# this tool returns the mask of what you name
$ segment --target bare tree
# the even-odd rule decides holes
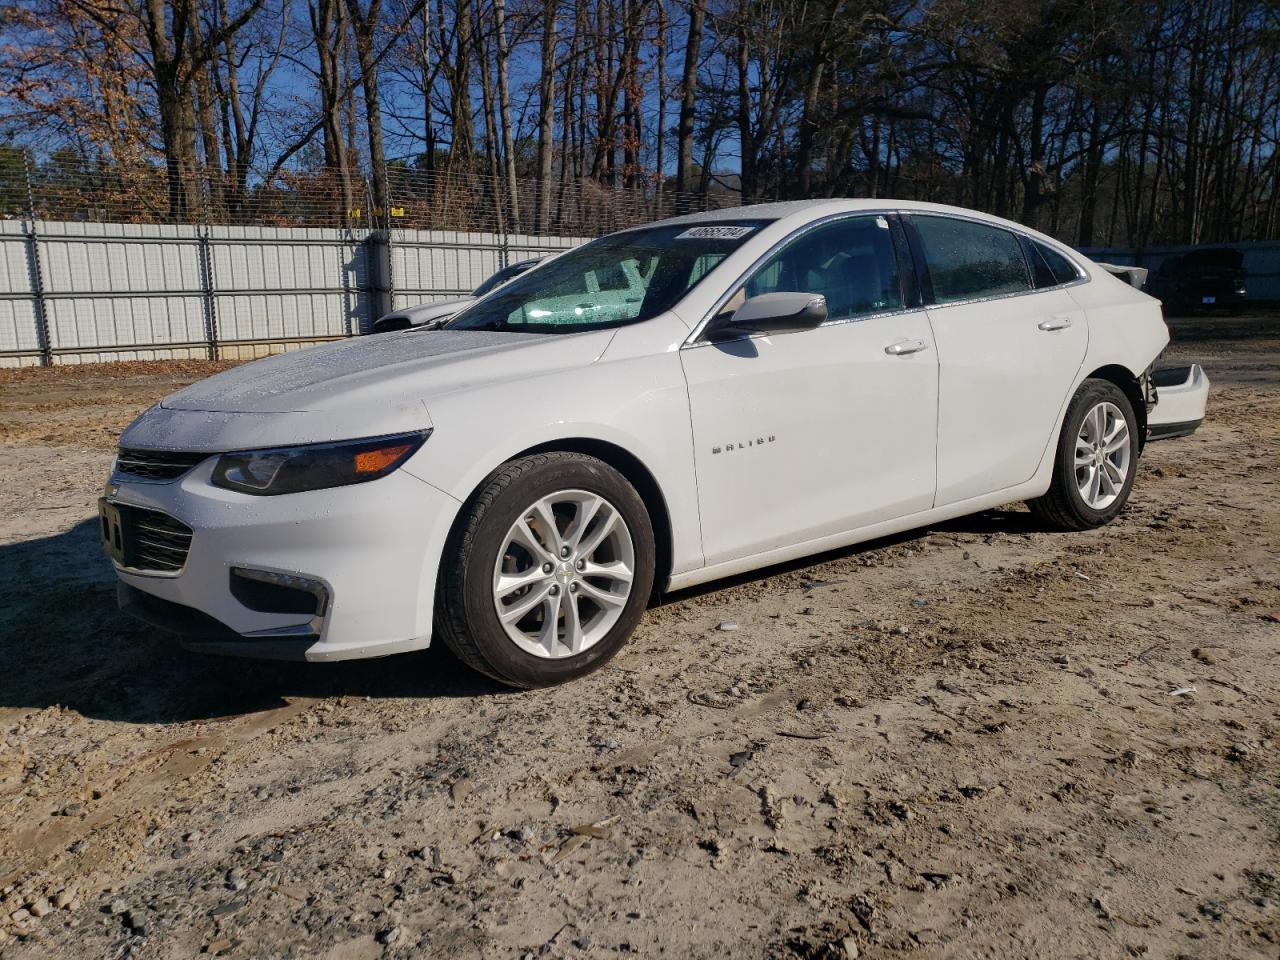
[[[693,153],[697,99],[697,85],[702,35],[706,14],[706,0],[690,0],[684,61],[681,83],[681,97],[677,135],[677,167],[676,190],[681,196],[691,189],[693,174]]]
[[[535,222],[538,230],[545,233],[549,229],[550,211],[550,193],[553,168],[554,150],[555,100],[557,34],[557,0],[544,0],[542,14],[542,28],[540,53],[538,135],[536,176],[537,184],[537,206],[535,214]]]

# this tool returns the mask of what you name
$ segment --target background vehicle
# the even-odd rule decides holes
[[[1148,282],[1148,290],[1175,311],[1203,310],[1227,310],[1233,317],[1241,313],[1247,298],[1246,277],[1242,250],[1213,247],[1196,250],[1166,258]]]
[[[372,329],[372,333],[384,333],[416,327],[435,328],[446,322],[467,306],[492,290],[538,265],[548,258],[538,257],[513,263],[497,271],[481,284],[468,296],[430,302],[394,310],[378,319]]]
[[[938,205],[875,199],[771,204],[684,217],[601,237],[489,293],[437,332],[352,340],[257,361],[189,386],[145,413],[126,431],[101,517],[127,607],[181,630],[196,647],[247,655],[339,659],[419,649],[439,635],[465,662],[507,684],[535,687],[576,677],[610,659],[625,642],[655,589],[677,589],[1023,499],[1047,523],[1074,531],[1106,524],[1125,507],[1157,397],[1147,373],[1169,339],[1158,302],[1047,237],[990,216]],[[1208,380],[1190,376],[1181,386],[1180,423],[1202,410]]]

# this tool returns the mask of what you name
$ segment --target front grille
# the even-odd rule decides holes
[[[133,511],[132,536],[136,566],[140,569],[149,569],[163,571],[178,571],[184,567],[194,531],[176,519],[156,511],[137,509]]]
[[[199,453],[143,450],[122,447],[118,450],[115,469],[117,474],[134,479],[155,482],[165,482],[177,479],[208,457],[209,453]]]
[[[100,508],[103,541],[109,554],[124,567],[144,573],[174,573],[183,570],[190,548],[193,530],[174,518],[161,512],[122,504],[104,502]]]

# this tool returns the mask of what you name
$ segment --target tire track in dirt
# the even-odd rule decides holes
[[[305,712],[314,702],[298,698],[279,708],[222,721],[214,733],[175,740],[131,760],[128,771],[115,780],[79,785],[82,791],[95,790],[109,801],[95,806],[81,817],[63,816],[13,833],[6,844],[11,853],[0,864],[0,889],[33,874],[72,874],[81,876],[110,868],[107,856],[101,852],[96,856],[80,855],[81,846],[129,820],[135,829],[146,813],[170,801],[173,786],[198,776],[229,751],[245,745]]]

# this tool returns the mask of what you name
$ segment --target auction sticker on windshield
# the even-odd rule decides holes
[[[748,226],[736,225],[720,225],[716,226],[701,226],[688,229],[677,235],[674,239],[679,240],[688,239],[711,240],[719,239],[724,240],[739,240],[748,235],[757,228],[753,225]]]

